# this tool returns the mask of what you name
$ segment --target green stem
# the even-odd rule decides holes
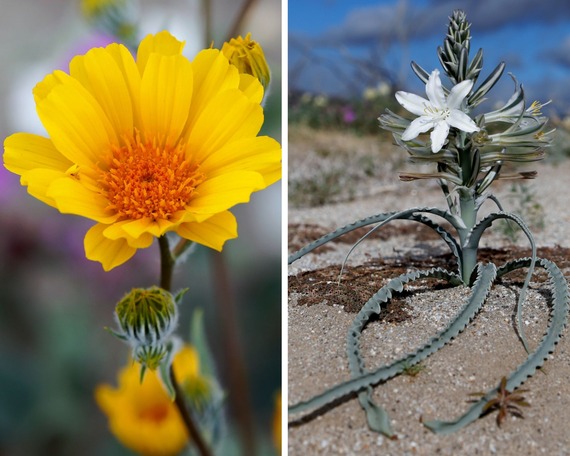
[[[161,266],[160,283],[160,287],[167,291],[171,291],[172,285],[172,276],[175,263],[175,259],[170,251],[169,242],[166,235],[162,235],[158,239],[160,250]]]
[[[470,280],[472,273],[476,266],[477,260],[477,247],[471,248],[467,246],[467,238],[472,229],[475,225],[477,220],[477,209],[474,196],[469,191],[460,192],[460,204],[461,218],[464,223],[466,228],[459,229],[458,232],[460,239],[462,258],[462,268],[461,275],[463,280],[466,285],[470,285]]]
[[[202,456],[211,456],[213,455],[202,436],[190,413],[184,400],[184,396],[176,379],[172,365],[170,368],[170,373],[171,381],[175,391],[175,403],[178,409],[190,436],[191,442],[195,445]]]
[[[197,448],[201,456],[213,456],[200,432],[186,404],[183,393],[176,379],[172,365],[170,367],[170,377],[175,393],[175,404],[179,411],[190,436],[191,441]],[[161,265],[160,284],[161,288],[170,292],[172,287],[172,281],[173,271],[176,261],[171,251],[167,237],[164,235],[158,238],[160,250]]]

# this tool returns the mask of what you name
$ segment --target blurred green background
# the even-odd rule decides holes
[[[64,215],[30,197],[14,175],[1,168],[0,179],[0,455],[128,455],[107,429],[106,418],[93,401],[93,388],[100,383],[116,384],[117,371],[127,362],[128,348],[102,328],[113,325],[113,310],[116,302],[133,287],[145,287],[157,284],[159,275],[159,250],[157,244],[138,252],[132,260],[106,274],[98,264],[83,258],[83,236],[92,223],[77,217]],[[271,420],[273,415],[275,394],[281,389],[281,183],[253,196],[251,203],[234,209],[239,225],[239,239],[227,242],[223,259],[228,266],[247,371],[259,453],[272,454]],[[2,67],[0,74],[0,135],[2,139],[18,130],[43,134],[34,109],[32,87],[55,68],[65,69],[70,57],[95,45],[104,45],[108,39],[97,32],[82,18],[77,0],[0,0],[0,48]],[[200,247],[175,271],[174,288],[190,287],[183,300],[178,334],[188,341],[190,313],[197,308],[204,309],[210,345],[214,351],[223,384],[227,389],[227,359],[223,348],[219,306],[211,250]],[[272,71],[271,92],[265,103],[266,121],[262,132],[281,141],[281,0],[258,0],[250,10],[239,33],[252,32],[253,38],[262,44]],[[190,59],[203,46],[200,0],[138,1],[138,15],[143,35],[167,29],[186,42],[185,53]],[[214,46],[219,48],[243,1],[212,0]],[[228,423],[232,426],[232,411],[228,409]]]

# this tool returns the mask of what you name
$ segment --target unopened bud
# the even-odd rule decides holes
[[[175,299],[168,291],[158,287],[152,287],[148,289],[134,289],[126,295],[122,299],[117,305],[115,315],[121,331],[118,335],[125,339],[134,348],[141,346],[150,346],[155,347],[164,343],[171,335],[177,323],[178,315]]]
[[[232,38],[229,42],[225,42],[222,47],[221,51],[228,59],[232,64],[238,68],[239,72],[251,75],[258,79],[265,90],[270,83],[270,70],[264,55],[261,45],[255,41],[251,39],[251,33],[248,33],[245,38],[238,36],[238,38]]]

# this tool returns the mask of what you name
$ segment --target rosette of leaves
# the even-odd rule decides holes
[[[355,318],[348,334],[347,353],[352,378],[304,402],[289,407],[289,414],[315,413],[343,398],[356,394],[366,414],[369,428],[388,436],[394,436],[388,415],[384,408],[371,400],[372,387],[400,374],[439,350],[462,332],[483,306],[495,281],[512,271],[527,268],[526,279],[520,291],[516,313],[517,333],[528,354],[527,359],[501,382],[502,388],[512,392],[517,388],[543,364],[559,339],[567,321],[570,299],[566,280],[555,263],[536,256],[536,246],[531,232],[521,217],[503,210],[498,200],[488,192],[490,185],[499,178],[533,178],[535,171],[523,171],[509,174],[502,172],[505,164],[529,163],[541,159],[550,140],[546,128],[547,120],[540,111],[542,104],[535,102],[527,108],[522,85],[513,77],[515,92],[504,106],[492,112],[473,116],[473,110],[481,104],[503,74],[505,66],[502,62],[483,80],[479,82],[483,63],[483,51],[479,50],[470,60],[470,26],[463,11],[454,11],[451,17],[444,42],[437,52],[443,70],[453,85],[463,84],[452,95],[453,107],[470,116],[477,126],[463,130],[450,122],[443,128],[449,130],[441,148],[432,146],[422,135],[412,139],[402,140],[403,133],[412,125],[410,119],[390,111],[380,117],[380,125],[393,133],[396,143],[407,151],[412,162],[434,164],[431,172],[401,174],[401,180],[437,178],[447,203],[447,208],[421,207],[376,215],[360,220],[329,233],[290,256],[290,264],[321,245],[358,228],[371,227],[370,231],[354,245],[349,253],[371,233],[393,220],[408,220],[428,226],[440,236],[457,260],[458,271],[439,268],[402,274],[392,280],[369,299]],[[470,287],[471,293],[463,307],[446,328],[422,346],[389,364],[372,369],[366,369],[360,350],[360,337],[370,318],[379,314],[382,307],[408,284],[424,278],[435,278],[446,281],[452,286],[465,285]],[[510,220],[522,230],[531,245],[531,258],[514,259],[501,266],[477,263],[477,253],[480,240],[486,230],[498,219]],[[535,267],[543,268],[549,277],[552,299],[549,321],[545,336],[531,353],[521,326],[521,307]],[[445,421],[424,421],[424,425],[436,433],[448,433],[457,430],[479,418],[488,410],[488,403],[500,393],[498,387],[482,395],[459,419]],[[441,123],[450,112],[436,112],[438,108],[447,109],[443,102],[434,109],[426,105],[426,122]],[[488,200],[494,202],[499,210],[479,220],[478,209]],[[415,63],[411,63],[414,73],[427,85],[433,76]],[[442,85],[443,94],[436,94],[437,101],[449,96],[452,90]],[[471,87],[462,99],[457,93],[464,95],[465,87]],[[424,122],[421,132],[429,130]]]

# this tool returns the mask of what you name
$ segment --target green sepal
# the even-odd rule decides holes
[[[108,332],[119,339],[123,341],[128,341],[128,338],[124,335],[120,333],[116,332],[116,331],[109,327],[105,326],[104,329],[104,330]]]
[[[146,372],[147,368],[146,364],[140,364],[140,368],[139,383],[142,384],[144,379],[144,376]]]
[[[159,366],[158,370],[159,376],[166,391],[171,401],[174,401],[176,396],[176,392],[174,387],[170,373],[170,364],[166,362],[162,362]]]
[[[176,393],[172,380],[171,372],[173,360],[175,355],[181,347],[182,343],[180,339],[176,337],[172,337],[168,342],[166,346],[166,354],[158,366],[157,371],[160,379],[170,399],[174,401]]]
[[[175,302],[177,305],[181,303],[180,302],[183,296],[188,292],[189,288],[184,288],[180,290],[179,290],[175,296],[174,298]]]

